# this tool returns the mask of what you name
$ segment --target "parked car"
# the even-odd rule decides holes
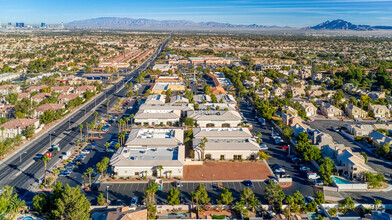
[[[76,164],[74,163],[69,163],[64,167],[67,169],[72,169],[76,167]]]
[[[284,145],[280,148],[285,150],[289,149],[289,146],[288,145]]]
[[[43,154],[37,154],[34,158],[34,160],[38,161],[36,160],[40,160],[45,156]]]
[[[280,138],[275,138],[275,144],[279,144],[284,141],[279,137]]]
[[[138,198],[135,196],[134,196],[131,201],[129,209],[131,210],[135,210],[137,208],[137,204]]]
[[[302,159],[298,157],[294,157],[293,159],[292,157],[292,162],[295,163],[301,163],[302,161]]]
[[[79,153],[85,154],[89,154],[90,152],[91,151],[85,149],[83,150]]]
[[[323,186],[324,184],[322,180],[321,179],[317,179],[314,181],[314,185],[317,186]]]
[[[305,172],[309,172],[310,170],[310,168],[305,166],[306,165],[301,165],[299,169],[300,171]]]
[[[279,164],[275,164],[272,168],[272,169],[274,173],[283,174],[285,173],[285,169],[280,165]]]
[[[179,188],[183,186],[183,185],[180,181],[176,181],[176,183],[175,184],[177,188]]]
[[[253,187],[253,184],[251,180],[246,180],[242,182],[244,183],[243,184],[248,187]]]
[[[260,149],[263,150],[268,150],[268,146],[267,148],[266,144],[262,143],[260,145]]]
[[[311,172],[310,172],[308,173],[307,174],[307,179],[311,180],[315,180],[320,178],[320,176],[315,173]]]
[[[331,129],[336,132],[340,132],[339,128],[337,127],[332,127]]]
[[[268,183],[274,182],[277,183],[278,182],[276,178],[272,178],[270,179],[266,179],[265,182]]]

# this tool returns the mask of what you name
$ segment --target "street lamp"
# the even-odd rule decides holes
[[[107,188],[107,198],[106,199],[108,204],[109,199],[108,201],[108,195],[109,185],[105,188]]]
[[[20,156],[20,165],[22,162],[22,156],[23,154],[27,154],[27,152],[23,152],[25,153],[21,153]]]

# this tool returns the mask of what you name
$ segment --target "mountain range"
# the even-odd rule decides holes
[[[228,23],[210,22],[196,22],[185,20],[165,20],[143,19],[124,18],[114,17],[102,17],[98,18],[95,18],[70,22],[64,25],[69,28],[90,28],[113,29],[153,29],[176,30],[209,29],[244,29],[242,30],[251,29],[261,29],[282,28],[287,29],[291,27],[266,26],[254,24],[248,25],[236,25]],[[327,21],[314,26],[302,28],[306,30],[333,30],[337,31],[341,30],[362,31],[385,30],[392,30],[392,26],[380,26],[358,25],[339,19],[335,20]]]

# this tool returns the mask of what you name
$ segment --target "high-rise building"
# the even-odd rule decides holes
[[[46,26],[46,23],[41,23],[40,27],[43,28],[47,27]]]
[[[11,26],[13,24],[10,22],[9,21],[8,26]]]
[[[24,23],[16,23],[16,27],[24,27]]]

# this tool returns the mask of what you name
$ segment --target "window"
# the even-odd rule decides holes
[[[250,157],[251,160],[255,160],[255,155],[253,153]]]
[[[225,160],[225,155],[220,155],[220,160]]]
[[[205,159],[211,159],[211,154],[206,154],[205,157]]]
[[[233,158],[235,160],[241,160],[242,159],[242,155],[234,155]]]
[[[135,172],[135,176],[139,176],[139,172]]]

